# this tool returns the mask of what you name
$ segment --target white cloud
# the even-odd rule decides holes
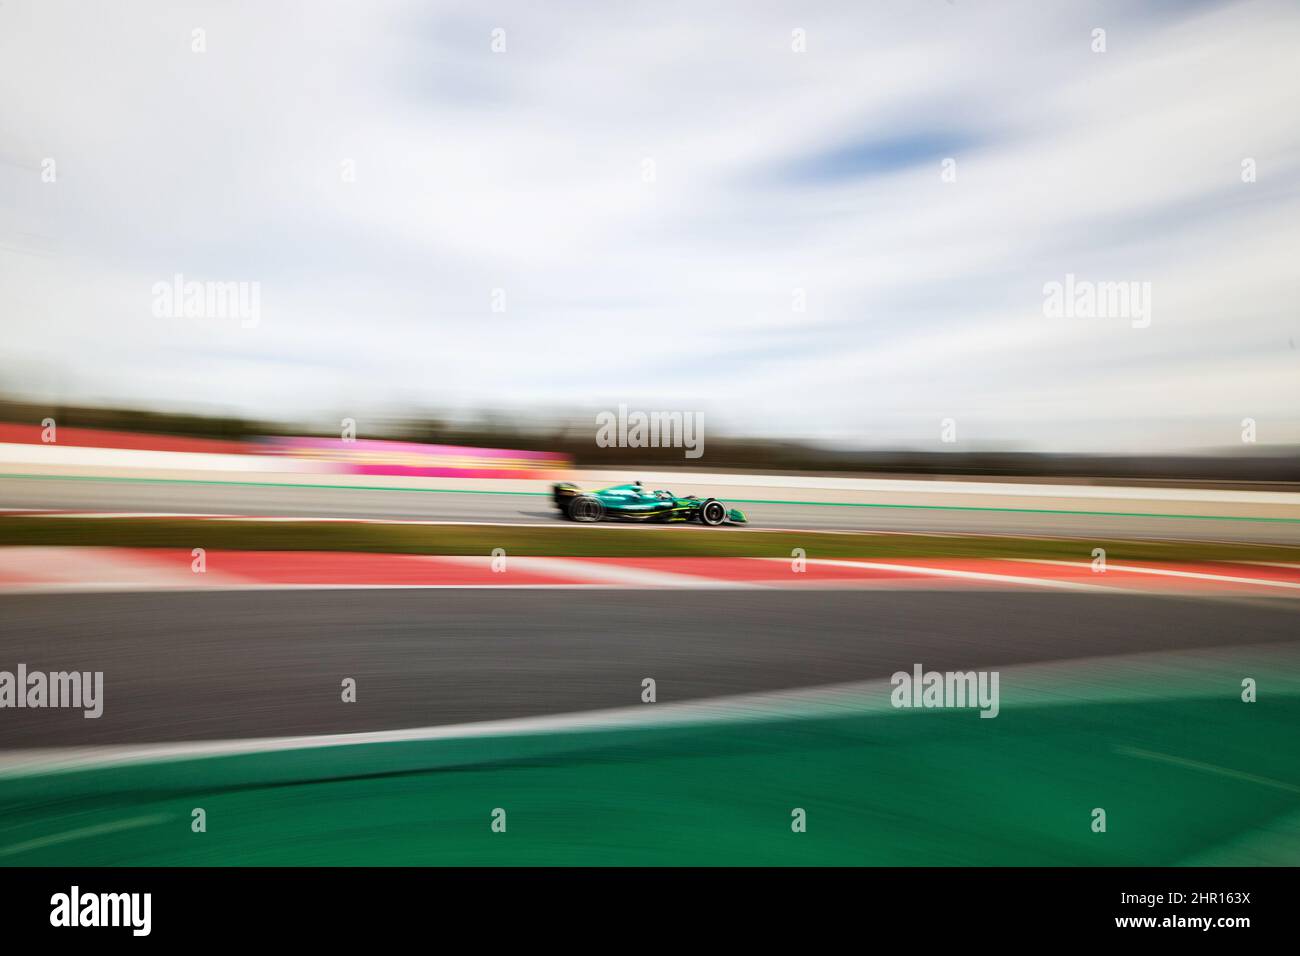
[[[1251,414],[1271,441],[1300,442],[1300,376],[1293,259],[1300,209],[1300,126],[1295,119],[1300,12],[1287,3],[1096,5],[1076,10],[1043,4],[622,5],[542,10],[538,5],[178,5],[149,2],[103,10],[75,3],[27,2],[0,6],[0,188],[15,201],[0,208],[0,388],[50,398],[229,407],[267,419],[407,402],[464,407],[639,405],[692,408],[749,431],[881,444],[933,442],[937,415],[969,415],[982,442],[1023,447],[1148,449],[1225,443],[1223,424]],[[261,282],[264,319],[256,329],[153,318],[149,288],[174,274]],[[1156,309],[1152,328],[1043,318],[1041,287],[1070,271],[1088,279],[1151,281]],[[1108,29],[1108,52],[1089,52],[1091,28]],[[957,183],[940,182],[939,159],[957,159]],[[808,53],[790,52],[792,28],[808,30]],[[40,182],[45,156],[58,160],[58,184]],[[1240,161],[1257,159],[1258,182],[1240,182]],[[490,52],[490,31],[506,28],[508,52]],[[207,29],[207,53],[190,52],[193,28]],[[493,289],[506,290],[506,314],[490,311]],[[806,290],[807,312],[791,312],[793,289]],[[342,161],[355,160],[356,183],[340,181]],[[643,159],[654,159],[656,182],[642,182]]]

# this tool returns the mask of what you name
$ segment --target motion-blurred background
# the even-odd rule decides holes
[[[1300,225],[1300,9],[1290,2],[894,2],[797,4],[105,3],[5,0],[0,18],[0,864],[1293,864],[1300,860],[1300,630],[1300,360],[1295,253]],[[553,507],[553,481],[595,489],[635,480],[682,495],[715,496],[749,515],[744,527],[577,525]],[[997,719],[963,708],[897,709],[889,682],[916,669],[1001,675]],[[102,675],[101,715],[33,696],[26,674]]]

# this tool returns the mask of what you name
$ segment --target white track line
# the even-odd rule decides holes
[[[68,831],[34,839],[0,848],[0,857],[10,856],[49,846],[163,823],[173,818],[164,814],[147,815]]]
[[[348,584],[326,583],[300,584],[261,584],[257,583],[204,585],[200,587],[174,586],[144,587],[123,583],[78,585],[41,584],[8,586],[0,585],[0,595],[119,592],[138,593],[170,591],[175,592],[311,591],[380,590],[626,590],[630,585],[624,584],[572,583],[538,584]],[[694,586],[721,591],[742,586],[721,582]]]
[[[11,593],[24,590],[116,590],[139,591],[166,590],[201,590],[216,586],[236,587],[245,584],[245,578],[216,571],[197,576],[192,570],[189,551],[175,548],[175,559],[147,553],[145,549],[75,546],[0,546],[0,591]]]
[[[1115,752],[1122,754],[1222,776],[1295,794],[1300,794],[1300,786],[1281,781],[1211,764],[1167,754],[1124,746],[1115,747]]]
[[[937,577],[1050,588],[1054,589],[1117,593],[1123,589],[1099,585],[1032,577],[929,567],[915,565],[828,559],[808,559],[808,563],[815,565],[883,570]]]
[[[567,733],[868,714],[895,715],[908,713],[891,706],[891,681],[882,679],[779,691],[725,696],[688,702],[645,705],[542,716],[370,732],[153,744],[114,745],[79,748],[28,749],[0,752],[0,778],[167,761],[372,744]],[[999,667],[1002,710],[1117,701],[1133,702],[1235,696],[1235,686],[1224,681],[1225,672],[1234,674],[1267,669],[1272,673],[1270,693],[1300,695],[1300,645],[1272,644],[1116,655]]]
[[[1108,563],[1106,567],[1108,571],[1121,571],[1129,573],[1202,580],[1216,581],[1300,590],[1300,583],[1226,575],[1158,568],[1113,564]],[[1086,568],[1092,565],[1088,562],[1077,562],[1043,559],[1009,559],[1026,563]]]
[[[761,586],[748,582],[739,582],[702,576],[607,564],[573,558],[555,558],[525,556],[509,558],[509,567],[528,573],[580,579],[580,583],[648,587],[666,587],[684,589],[756,588]],[[490,564],[490,557],[467,556],[463,557],[445,557],[438,559],[479,567]]]

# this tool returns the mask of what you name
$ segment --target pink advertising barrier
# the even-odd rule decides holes
[[[383,440],[353,440],[295,437],[262,439],[259,443],[263,452],[326,463],[337,473],[368,475],[526,479],[552,477],[556,471],[570,467],[569,458],[558,453],[442,445],[429,445]]]

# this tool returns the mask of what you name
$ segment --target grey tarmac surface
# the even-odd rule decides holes
[[[27,478],[0,476],[0,508],[166,513],[206,513],[269,516],[411,519],[457,522],[556,523],[562,521],[546,497],[524,494],[241,484]],[[751,519],[750,527],[829,531],[871,531],[996,534],[1224,541],[1300,545],[1300,523],[1211,518],[1104,514],[1106,501],[1099,500],[1094,513],[1064,514],[1049,510],[978,510],[938,507],[910,508],[768,502],[738,502]],[[1152,512],[1183,513],[1178,502],[1152,502]],[[709,532],[693,526],[664,529],[670,533]]]
[[[373,731],[638,705],[642,678],[656,679],[659,703],[887,677],[896,670],[985,668],[1093,656],[1300,640],[1294,604],[1144,596],[1046,593],[772,591],[323,590],[274,592],[22,595],[0,596],[0,669],[104,671],[104,716],[94,720],[68,710],[0,710],[0,749]],[[357,680],[357,703],[340,701],[341,680]],[[1224,675],[1231,691],[1241,675]]]

